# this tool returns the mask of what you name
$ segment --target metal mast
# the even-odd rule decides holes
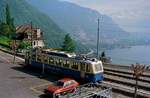
[[[98,25],[97,38],[97,59],[99,59],[99,25],[100,19],[98,17]]]
[[[33,47],[33,35],[32,32],[33,34],[32,27],[32,20],[30,24],[31,26],[31,50]]]

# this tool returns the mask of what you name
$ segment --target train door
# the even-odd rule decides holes
[[[85,65],[86,64],[82,63],[80,65],[80,74],[81,78],[85,78]]]
[[[25,65],[29,65],[29,52],[26,52],[25,55]]]

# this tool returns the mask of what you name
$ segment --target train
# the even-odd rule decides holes
[[[91,82],[96,83],[94,82],[102,81],[104,77],[103,76],[103,65],[101,61],[96,59],[97,58],[88,58],[79,56],[74,53],[69,53],[61,51],[58,51],[50,49],[40,49],[36,48],[31,51],[27,51],[25,54],[25,65],[28,66],[34,67],[42,69],[44,66],[44,70],[45,70],[51,73],[56,73],[61,75],[68,76],[75,78],[81,79],[87,81],[87,82]]]

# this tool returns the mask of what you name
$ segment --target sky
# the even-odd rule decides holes
[[[109,16],[118,24],[125,30],[131,32],[150,32],[150,14],[150,10],[149,12],[150,6],[150,0],[64,0],[62,1],[66,1],[74,3],[84,7],[87,7],[96,10],[102,14],[105,14]]]

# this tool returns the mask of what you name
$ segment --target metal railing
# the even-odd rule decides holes
[[[82,85],[81,85],[72,93],[70,93],[66,95],[61,96],[58,98],[112,98],[112,88],[110,87],[105,86],[100,83],[90,83]]]

